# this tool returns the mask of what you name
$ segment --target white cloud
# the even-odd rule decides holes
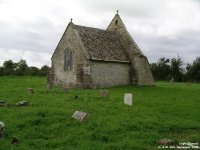
[[[198,0],[133,0],[103,0],[99,1],[89,0],[76,0],[72,1],[60,0],[47,0],[43,1],[39,0],[0,0],[0,63],[8,59],[18,60],[21,59],[26,59],[29,65],[41,66],[50,63],[50,57],[59,41],[70,19],[73,18],[73,22],[77,24],[105,29],[108,25],[114,15],[116,10],[119,9],[121,17],[131,34],[142,50],[149,58],[150,62],[155,61],[161,56],[170,57],[175,57],[180,54],[186,61],[192,61],[196,56],[200,56],[199,48],[200,38],[200,4]]]
[[[10,59],[14,61],[14,62],[18,62],[20,59],[24,59],[27,60],[27,64],[30,66],[35,66],[40,67],[44,65],[45,64],[50,65],[51,54],[46,52],[39,52],[35,53],[34,51],[25,50],[11,49],[0,49],[0,54],[1,52],[0,59],[0,65],[3,65],[3,62],[6,60],[10,60]]]

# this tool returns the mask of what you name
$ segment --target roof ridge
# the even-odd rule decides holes
[[[78,25],[74,24],[75,27],[87,28],[92,29],[100,30],[108,32],[115,33],[112,31],[107,31],[109,30],[99,28],[86,26],[80,25]]]

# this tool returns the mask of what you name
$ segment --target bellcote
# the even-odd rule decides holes
[[[126,29],[126,28],[119,14],[119,13],[118,9],[117,12],[109,25],[107,29],[109,31],[114,31],[120,28],[122,28]]]

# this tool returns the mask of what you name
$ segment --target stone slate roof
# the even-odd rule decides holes
[[[95,28],[87,27],[82,26],[74,25],[74,27],[78,32],[82,42],[84,46],[89,54],[91,59],[93,60],[108,61],[127,62],[129,62],[127,55],[126,56],[125,51],[119,40],[117,35],[115,32],[109,31],[104,30]]]

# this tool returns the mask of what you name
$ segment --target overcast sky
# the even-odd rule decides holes
[[[105,29],[109,24],[116,12],[117,9],[128,30],[136,42],[143,52],[148,58],[150,62],[154,62],[162,56],[171,58],[179,56],[183,58],[185,62],[191,62],[198,56],[200,56],[200,0],[97,0],[31,0],[0,0],[0,67],[4,61],[11,59],[18,62],[21,59],[26,59],[29,66],[35,66],[40,67],[46,64],[50,66],[50,59],[71,17],[75,24]]]

